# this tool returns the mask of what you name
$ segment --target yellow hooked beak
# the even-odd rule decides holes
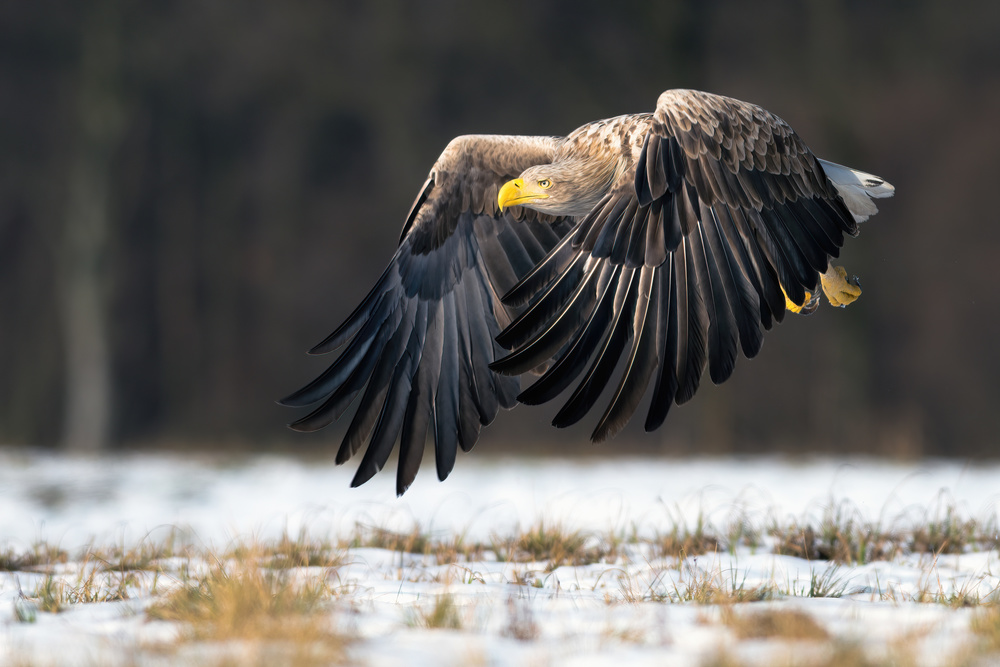
[[[523,180],[519,178],[509,181],[502,186],[498,194],[498,205],[501,212],[508,206],[518,205],[539,199],[548,198],[548,195],[526,186]]]

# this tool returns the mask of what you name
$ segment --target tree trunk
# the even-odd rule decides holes
[[[116,0],[107,0],[95,6],[83,27],[77,106],[79,133],[68,175],[68,194],[60,272],[66,369],[65,410],[62,439],[64,448],[76,451],[97,451],[109,443],[113,410],[108,295],[110,290],[108,249],[112,224],[111,197],[111,161],[121,135],[123,111],[120,93],[119,14]]]

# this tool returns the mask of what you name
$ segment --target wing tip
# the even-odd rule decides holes
[[[381,470],[378,466],[369,466],[362,465],[357,470],[350,484],[350,488],[357,488],[369,481]]]
[[[298,421],[287,423],[286,427],[291,430],[302,433],[307,433],[314,432],[320,429],[314,428],[310,426],[306,423],[299,423],[304,421],[299,419]]]
[[[601,444],[615,437],[624,427],[628,420],[627,418],[623,423],[617,423],[617,420],[613,420],[599,423],[590,436],[590,440],[595,444]]]
[[[488,368],[492,371],[500,375],[508,377],[518,377],[528,370],[521,370],[517,362],[518,358],[514,352],[499,359],[494,360],[488,364]]]

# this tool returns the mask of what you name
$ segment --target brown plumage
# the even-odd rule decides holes
[[[892,195],[892,187],[875,176],[818,160],[785,122],[755,105],[697,91],[671,90],[660,95],[655,113],[623,116],[587,124],[565,137],[464,136],[453,140],[435,163],[406,220],[395,256],[363,303],[314,353],[347,347],[322,376],[281,402],[288,406],[320,405],[291,427],[314,431],[339,418],[364,389],[364,393],[336,458],[342,464],[368,439],[368,446],[352,485],[362,484],[383,467],[398,437],[400,441],[397,493],[405,491],[417,472],[428,430],[433,432],[438,476],[443,480],[453,468],[458,447],[468,451],[501,407],[550,401],[582,377],[553,422],[557,427],[573,424],[589,412],[609,383],[614,390],[591,438],[602,441],[625,426],[652,381],[653,395],[645,424],[647,431],[661,426],[671,405],[693,397],[706,365],[713,382],[724,382],[733,371],[738,348],[749,358],[759,352],[764,331],[783,318],[786,297],[801,305],[843,243],[875,209],[870,198]],[[518,374],[541,370],[541,377],[519,394]]]

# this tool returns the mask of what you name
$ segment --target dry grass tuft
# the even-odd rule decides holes
[[[762,544],[762,532],[752,519],[743,512],[728,520],[725,541],[727,551],[731,554],[735,553],[737,547],[744,546],[749,547],[754,550],[758,549]]]
[[[272,569],[288,569],[302,567],[313,567],[332,568],[342,565],[346,550],[324,540],[313,540],[306,531],[301,531],[294,540],[286,533],[276,540],[266,541],[239,542],[229,550],[227,557],[239,560],[253,560],[263,568]]]
[[[770,609],[749,613],[737,613],[730,607],[722,608],[722,622],[740,639],[762,639],[775,638],[791,640],[804,640],[817,641],[829,639],[829,634],[812,616],[800,610],[788,609]]]
[[[949,554],[959,554],[964,552],[970,547],[987,547],[991,549],[997,547],[996,530],[991,532],[988,527],[980,526],[974,519],[962,519],[955,508],[949,505],[944,510],[944,515],[940,517],[930,518],[913,532],[909,542],[910,549],[916,553]]]
[[[129,589],[138,585],[138,575],[134,572],[105,572],[93,567],[84,567],[80,569],[75,581],[71,581],[68,575],[58,575],[47,573],[32,593],[27,595],[21,594],[19,601],[15,603],[15,618],[21,622],[35,622],[35,612],[58,613],[66,610],[70,605],[121,601],[131,598]]]
[[[528,530],[510,538],[500,538],[494,537],[492,547],[498,560],[508,562],[549,562],[547,570],[551,571],[563,565],[580,565],[598,562],[607,557],[615,547],[605,548],[600,545],[587,546],[592,542],[585,533],[578,531],[570,531],[557,524],[546,525],[544,520]]]
[[[685,525],[676,522],[671,531],[667,533],[658,535],[652,540],[656,555],[663,557],[682,559],[686,557],[718,552],[721,546],[719,539],[709,532],[703,517],[699,515],[694,528],[690,529]],[[742,524],[738,524],[742,530],[746,527]],[[741,539],[742,531],[739,536],[733,539]]]
[[[758,602],[774,599],[777,593],[771,585],[747,586],[743,581],[728,580],[717,573],[713,574],[705,573],[683,579],[674,591],[673,599],[680,602],[690,602],[703,605],[730,605],[739,603]]]
[[[64,581],[48,573],[36,589],[33,595],[27,597],[36,603],[38,610],[49,613],[57,613],[64,610],[66,605],[66,601],[64,592],[65,588]]]
[[[441,629],[462,630],[463,624],[459,607],[455,601],[454,596],[449,593],[443,593],[435,597],[433,605],[428,609],[415,608],[412,625],[433,629]]]
[[[136,572],[130,571],[99,572],[97,568],[83,568],[78,576],[75,585],[66,587],[64,591],[64,599],[67,604],[110,602],[127,600],[131,597],[129,589],[139,585],[139,576]]]
[[[996,516],[980,521],[970,518],[962,518],[958,509],[950,504],[927,513],[922,520],[914,522],[916,527],[911,531],[886,530],[875,524],[862,521],[848,503],[843,502],[825,511],[817,529],[808,524],[801,526],[794,522],[788,526],[773,525],[769,532],[775,539],[774,552],[813,560],[825,560],[846,564],[864,564],[877,560],[891,560],[903,553],[958,554],[973,550],[992,550],[1000,548]]]
[[[0,571],[21,571],[41,569],[48,569],[57,564],[64,564],[68,562],[68,553],[59,546],[43,542],[35,542],[29,551],[18,551],[12,547],[8,547],[0,552]]]
[[[806,593],[808,597],[817,598],[841,598],[846,590],[847,585],[839,574],[840,566],[836,564],[826,568],[822,574],[815,571],[811,572],[809,589]]]
[[[533,641],[539,637],[541,630],[536,621],[530,607],[525,601],[516,599],[512,596],[507,600],[508,614],[508,623],[502,632],[503,636],[509,637],[522,641]]]
[[[408,532],[400,532],[378,527],[358,525],[352,538],[343,543],[345,549],[365,547],[433,557],[438,564],[477,562],[491,552],[499,561],[523,563],[548,561],[548,571],[565,564],[580,565],[619,559],[626,536],[609,533],[599,540],[583,532],[568,530],[558,524],[548,524],[542,522],[523,532],[510,536],[493,535],[489,546],[476,542],[467,542],[462,534],[448,536],[443,539],[434,537],[417,526]],[[639,539],[632,535],[632,543]]]
[[[183,578],[178,587],[147,608],[148,618],[185,623],[192,639],[215,640],[233,639],[292,642],[297,645],[314,645],[336,656],[343,655],[345,639],[333,631],[324,602],[330,597],[325,579],[313,578],[307,582],[298,582],[287,570],[261,568],[253,558],[219,563],[203,576]]]
[[[676,602],[706,605],[730,605],[738,603],[755,602],[773,599],[779,594],[773,585],[750,586],[743,580],[738,581],[718,568],[714,570],[704,570],[695,566],[689,566],[682,569],[679,577],[675,580],[671,574],[675,569],[654,570],[652,579],[645,581],[623,572],[618,578],[620,598],[605,596],[605,603],[612,604],[621,601],[631,604],[647,602]]]
[[[379,527],[372,527],[359,525],[349,545],[352,548],[366,547],[406,553],[427,555],[431,553],[433,541],[430,535],[422,530],[418,524],[408,533],[398,532]]]
[[[700,513],[691,528],[685,523],[678,512],[668,532],[658,532],[652,540],[642,540],[653,545],[653,554],[663,557],[681,559],[686,557],[718,552],[724,550],[733,555],[739,547],[748,547],[755,550],[762,545],[762,531],[745,512],[736,513],[726,522],[723,532],[713,527],[706,517]]]
[[[986,610],[973,616],[971,623],[971,630],[983,640],[986,646],[987,650],[995,651],[1000,650],[1000,606],[993,605]]]
[[[187,556],[190,549],[189,545],[183,543],[179,531],[172,530],[160,541],[147,538],[131,546],[124,544],[105,549],[89,547],[79,557],[83,562],[100,561],[102,570],[122,572],[135,571],[159,571],[158,561],[179,556]]]
[[[793,655],[777,664],[783,667],[911,667],[918,664],[910,652],[896,648],[889,651],[887,655],[878,658],[868,655],[861,646],[846,642],[835,642],[816,653],[810,652],[809,657]],[[748,667],[763,664],[758,660],[744,661],[727,652],[720,652],[702,663],[703,667]],[[959,665],[965,663],[958,661],[953,664]]]
[[[811,560],[821,560],[844,564],[863,564],[876,560],[890,560],[902,552],[903,547],[899,537],[880,530],[877,526],[861,522],[852,516],[844,516],[839,509],[826,513],[817,530],[810,525],[800,526],[796,523],[783,527],[773,526],[769,532],[775,539],[774,552]]]
[[[464,561],[468,563],[481,558],[487,549],[481,543],[467,543],[461,534],[450,536],[445,539],[436,539],[416,524],[410,532],[398,532],[379,527],[357,525],[354,536],[345,545],[350,548],[364,547],[384,549],[397,552],[433,556],[439,564],[452,563]]]

